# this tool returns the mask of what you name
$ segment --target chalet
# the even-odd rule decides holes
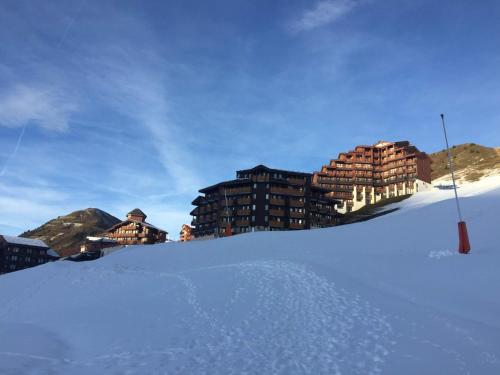
[[[37,239],[31,239],[27,238],[3,235],[0,235],[0,274],[11,272],[32,267],[59,259],[59,255],[42,241]]]
[[[80,252],[88,252],[86,253],[99,252],[106,248],[118,246],[118,241],[104,237],[99,237],[87,236],[85,241],[80,248]]]
[[[185,242],[189,241],[193,239],[193,235],[192,232],[193,228],[190,226],[186,224],[183,224],[180,232],[180,236],[179,241],[181,242]]]
[[[127,219],[117,224],[107,231],[106,236],[110,239],[114,240],[120,245],[148,244],[161,243],[166,241],[167,232],[158,228],[151,224],[146,222],[147,215],[142,211],[137,208],[127,214]]]

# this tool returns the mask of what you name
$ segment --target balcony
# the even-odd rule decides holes
[[[247,205],[251,204],[251,198],[247,197],[243,198],[238,198],[237,200],[237,204],[242,205]]]
[[[290,215],[291,218],[304,218],[305,216],[305,214],[300,212],[295,212],[291,211],[289,215]]]
[[[283,199],[279,199],[271,198],[270,201],[269,201],[271,205],[285,205],[285,200]]]
[[[269,180],[269,176],[267,175],[265,176],[252,176],[252,181],[257,182],[268,182]]]
[[[290,223],[289,226],[290,229],[304,229],[304,224],[292,223]]]
[[[302,202],[295,200],[290,200],[289,203],[290,207],[302,208],[305,205],[304,202]],[[271,204],[273,204],[272,201]]]
[[[236,211],[236,215],[239,216],[247,216],[251,215],[251,210],[247,209],[239,209]]]
[[[269,211],[269,215],[274,216],[285,216],[285,212],[284,210],[270,209]]]
[[[269,226],[271,227],[280,228],[284,228],[284,224],[286,224],[282,221],[280,221],[270,220],[269,222]]]
[[[250,194],[252,191],[251,185],[247,187],[235,188],[226,189],[225,191],[226,195],[233,195],[246,194]]]
[[[290,184],[299,185],[304,185],[306,181],[305,182],[305,178],[300,179],[296,178],[289,178],[288,181]]]
[[[304,193],[305,192],[294,189],[280,188],[275,187],[271,187],[270,192],[271,190],[271,193],[283,195],[294,196],[304,196]]]
[[[248,226],[250,225],[250,221],[248,220],[236,220],[236,226],[240,227],[244,226]]]

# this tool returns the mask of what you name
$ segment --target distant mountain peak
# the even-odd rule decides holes
[[[464,144],[456,145],[450,148],[457,177],[466,181],[474,181],[478,180],[484,176],[492,174],[500,174],[500,148],[494,148],[482,146],[474,143],[468,143]],[[444,149],[440,151],[430,154],[432,162],[432,180],[448,177],[451,172],[449,166],[447,153]]]
[[[63,256],[67,256],[73,254],[78,253],[81,245],[87,236],[98,236],[104,234],[106,230],[122,221],[112,215],[98,208],[88,208],[75,211],[67,215],[58,217],[49,221],[36,229],[26,231],[19,236],[24,237],[38,239],[42,240]]]

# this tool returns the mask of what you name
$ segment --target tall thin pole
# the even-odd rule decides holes
[[[463,221],[460,207],[458,197],[456,184],[454,172],[454,166],[453,161],[449,147],[447,135],[444,118],[444,114],[441,114],[442,125],[444,133],[446,144],[448,158],[450,166],[453,185],[457,209],[459,220],[461,223]]]
[[[442,125],[445,137],[447,151],[451,172],[456,203],[459,220],[458,225],[459,243],[459,247],[458,251],[462,254],[468,254],[471,248],[470,245],[466,223],[463,221],[458,198],[456,183],[454,172],[454,165],[451,153],[450,152],[447,135],[444,118],[444,114],[441,114]]]

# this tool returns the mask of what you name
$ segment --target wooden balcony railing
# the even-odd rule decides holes
[[[270,209],[269,211],[269,215],[274,216],[285,216],[285,212],[284,210]]]
[[[251,210],[245,209],[240,209],[236,211],[236,214],[239,216],[249,216],[251,214]]]
[[[272,227],[280,228],[284,228],[284,224],[286,224],[282,221],[278,221],[270,220],[269,222],[269,226]]]
[[[303,224],[294,223],[290,223],[289,226],[290,229],[304,229],[305,225]]]
[[[291,199],[289,202],[290,207],[293,207],[300,208],[304,207],[305,203],[303,202],[299,202],[301,201]],[[273,204],[272,201],[271,204]]]
[[[271,187],[270,192],[271,190],[271,193],[284,195],[293,196],[304,196],[304,191],[300,191],[297,189],[291,189],[283,188]]]
[[[237,204],[242,205],[246,205],[251,204],[251,198],[247,197],[243,198],[239,198],[237,201]]]
[[[234,188],[226,189],[225,191],[226,195],[248,194],[252,192],[252,190],[251,186],[245,187],[247,186],[239,188]],[[222,192],[224,195],[224,188]]]
[[[250,225],[250,221],[248,220],[236,220],[235,224],[237,225],[235,226],[248,226]]]
[[[285,200],[283,199],[279,199],[271,198],[270,201],[269,201],[271,205],[285,205]]]

